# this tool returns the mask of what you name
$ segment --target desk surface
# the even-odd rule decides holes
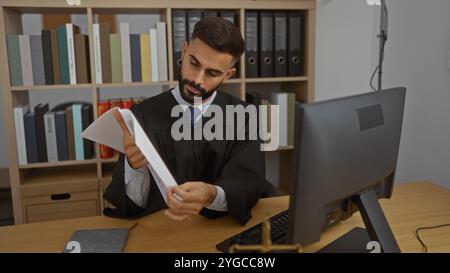
[[[102,216],[45,222],[4,227],[0,227],[0,252],[61,252],[75,230],[80,229],[112,228],[117,227],[129,227],[138,221],[138,224],[130,233],[125,250],[127,252],[216,252],[215,245],[225,239],[262,221],[268,217],[288,208],[288,196],[274,198],[262,199],[253,210],[253,217],[246,226],[242,227],[229,217],[213,220],[209,220],[199,216],[185,222],[175,222],[167,218],[162,211],[153,214],[134,221],[115,219]],[[445,224],[450,224],[450,190],[441,187],[429,182],[417,182],[408,184],[402,184],[395,186],[393,197],[388,200],[381,200],[381,204],[402,251],[403,252],[422,252],[421,246],[415,237],[414,232],[418,227]],[[305,247],[305,252],[314,252],[326,245],[356,226],[363,226],[362,219],[358,213],[349,219],[334,226],[323,233],[320,242]],[[421,236],[427,245],[430,252],[450,252],[450,226],[437,229],[421,231]]]

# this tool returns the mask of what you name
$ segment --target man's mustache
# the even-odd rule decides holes
[[[183,85],[188,85],[197,90],[200,91],[200,92],[203,96],[207,91],[199,85],[194,82],[195,81],[190,81],[186,79],[183,79],[182,82]]]

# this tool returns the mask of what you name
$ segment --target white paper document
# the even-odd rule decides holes
[[[114,117],[113,112],[118,110],[126,124],[131,134],[135,136],[135,143],[147,160],[149,162],[148,167],[167,205],[167,189],[178,185],[160,156],[146,134],[133,114],[129,109],[121,109],[117,107],[114,107],[101,116],[86,128],[82,134],[82,137],[101,144],[106,145],[119,151],[124,153],[123,140],[123,132],[119,124]]]

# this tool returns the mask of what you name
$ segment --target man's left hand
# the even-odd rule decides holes
[[[168,217],[175,220],[181,221],[189,219],[193,216],[199,214],[200,210],[204,207],[209,206],[213,202],[217,195],[217,189],[214,185],[203,182],[197,181],[190,181],[183,184],[169,189],[167,194],[168,198],[167,199],[169,208],[165,212]],[[175,194],[183,200],[181,201],[173,195]]]

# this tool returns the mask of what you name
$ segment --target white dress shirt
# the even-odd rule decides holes
[[[128,163],[126,157],[124,161],[125,167],[124,177],[126,193],[129,198],[137,205],[144,208],[146,207],[150,184],[150,176],[148,168],[146,166],[139,169],[133,169]],[[215,186],[217,190],[217,195],[213,202],[205,208],[218,211],[228,211],[226,198],[224,190],[220,186]],[[174,97],[183,110],[184,112],[188,107],[193,106],[182,98],[178,85],[171,92]],[[214,99],[216,95],[216,90],[205,102],[200,105],[195,105],[201,114],[196,117],[196,121],[204,114],[208,107]]]

